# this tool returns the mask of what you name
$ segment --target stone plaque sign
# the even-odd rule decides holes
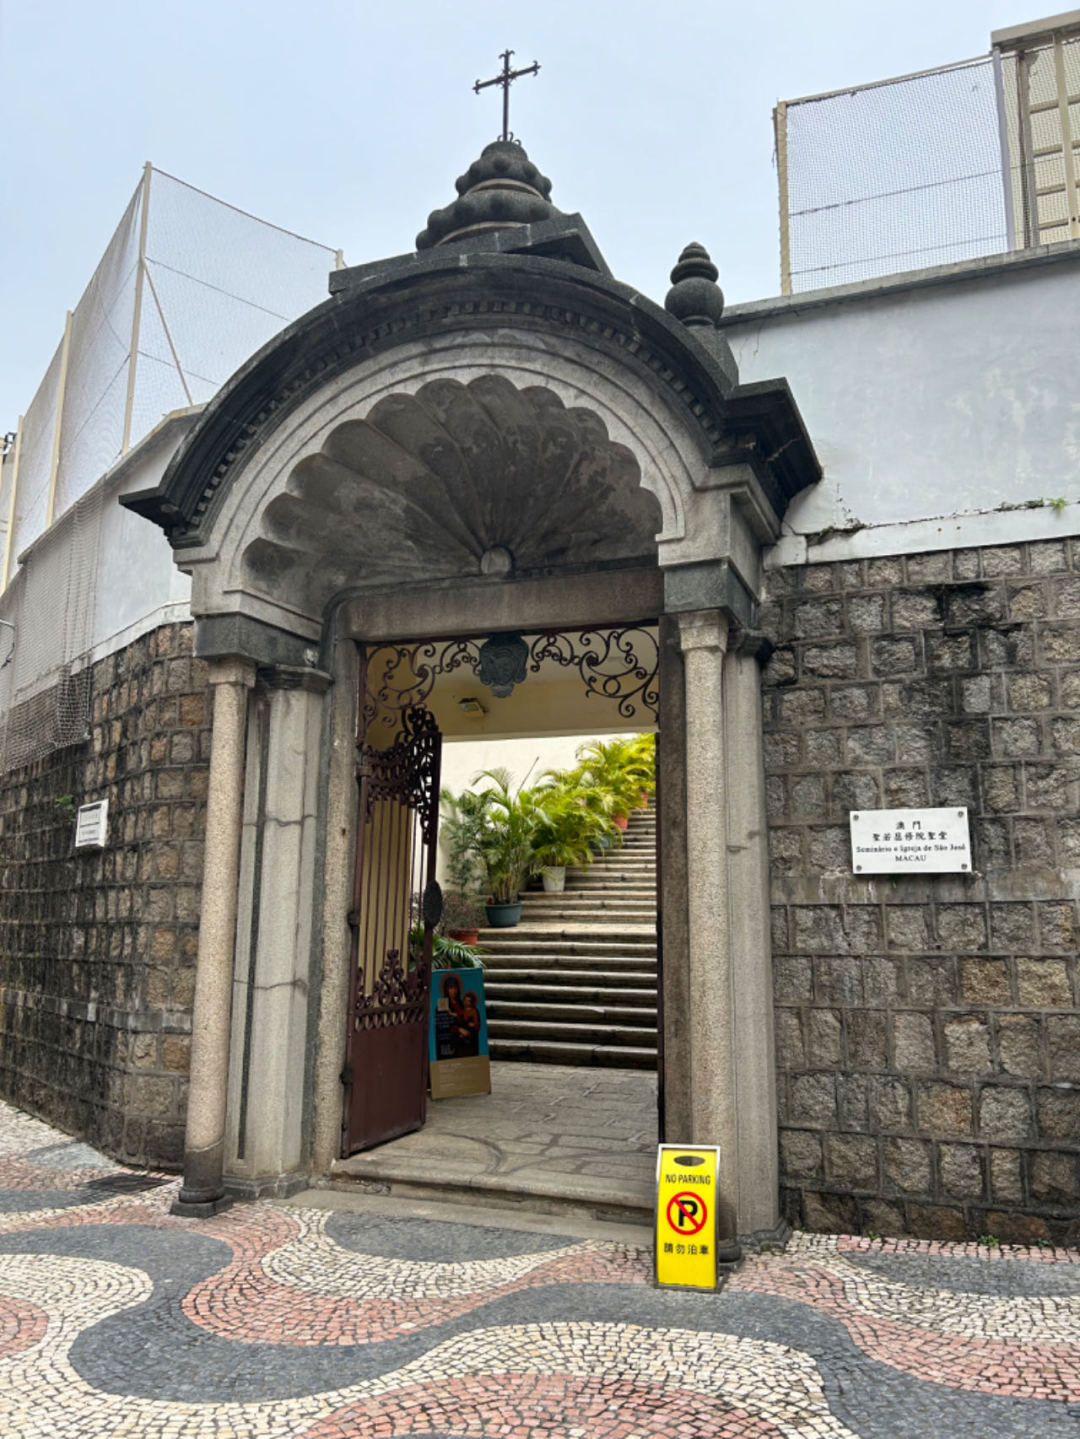
[[[946,873],[971,871],[970,839],[967,808],[963,807],[881,810],[850,812],[850,822],[853,872],[857,874],[888,873]]]

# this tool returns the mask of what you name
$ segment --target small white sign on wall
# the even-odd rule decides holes
[[[850,820],[853,872],[857,874],[886,873],[930,873],[971,872],[970,833],[966,806],[937,808],[882,810],[850,812]]]
[[[75,848],[103,848],[107,843],[108,799],[80,806],[77,812],[76,821]]]

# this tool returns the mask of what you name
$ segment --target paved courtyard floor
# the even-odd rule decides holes
[[[656,1164],[657,1084],[655,1072],[512,1062],[491,1064],[492,1093],[428,1101],[426,1125],[420,1131],[335,1164],[335,1175],[371,1184],[449,1186],[483,1194],[488,1202],[523,1193],[559,1206],[588,1208],[593,1212],[637,1212],[649,1222]]]
[[[386,1198],[339,1209],[266,1203],[244,1204],[204,1223],[169,1216],[176,1180],[131,1173],[32,1119],[0,1105],[0,1435],[8,1439],[343,1439],[359,1435],[534,1439],[748,1439],[758,1435],[794,1439],[1063,1439],[1080,1435],[1080,1253],[798,1235],[784,1254],[753,1255],[720,1294],[659,1292],[651,1286],[648,1250],[610,1239],[552,1232],[553,1219],[535,1224],[398,1217]]]

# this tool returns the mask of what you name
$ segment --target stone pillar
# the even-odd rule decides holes
[[[252,709],[249,744],[249,791],[245,817],[241,875],[245,914],[239,926],[233,989],[233,1040],[230,1060],[226,1175],[228,1191],[247,1195],[287,1193],[306,1183],[305,1106],[309,1101],[308,1063],[312,989],[315,917],[318,910],[316,878],[317,807],[323,701],[331,677],[319,671],[281,666],[260,673],[259,701]]]
[[[347,1026],[351,963],[351,933],[346,918],[352,904],[358,802],[355,749],[358,669],[356,643],[350,638],[338,638],[334,652],[334,684],[328,704],[328,763],[325,777],[326,844],[321,877],[322,965],[315,1038],[314,1107],[311,1163],[315,1173],[326,1173],[342,1152],[343,1069]]]
[[[762,1234],[776,1237],[779,1213],[778,1133],[769,898],[769,880],[760,674],[757,654],[759,637],[744,631],[725,659],[724,718],[726,740],[728,879],[731,896],[730,925],[738,1167],[738,1232],[743,1235]]]
[[[205,837],[204,866],[193,1021],[189,1093],[186,1124],[183,1183],[173,1213],[204,1218],[213,1213],[224,1196],[223,1169],[230,1021],[237,906],[237,891],[244,779],[248,692],[255,682],[254,666],[248,661],[228,657],[209,662],[209,681],[213,699],[213,731]]]
[[[679,615],[679,626],[685,673],[686,838],[688,857],[688,930],[689,1014],[692,1143],[719,1145],[721,1152],[721,1229],[734,1242],[738,1195],[738,1135],[736,1117],[736,1078],[727,829],[724,703],[724,667],[728,635],[727,617],[714,610]],[[733,1243],[724,1258],[736,1257],[738,1246]]]

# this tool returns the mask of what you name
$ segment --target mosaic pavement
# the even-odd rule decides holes
[[[1080,1438],[1080,1253],[799,1235],[785,1253],[751,1257],[720,1295],[658,1292],[649,1285],[649,1254],[627,1245],[499,1228],[265,1204],[242,1205],[206,1223],[169,1216],[176,1181],[122,1171],[102,1156],[0,1105],[0,1434],[7,1439],[347,1439],[351,1436],[558,1439],[915,1439]]]

